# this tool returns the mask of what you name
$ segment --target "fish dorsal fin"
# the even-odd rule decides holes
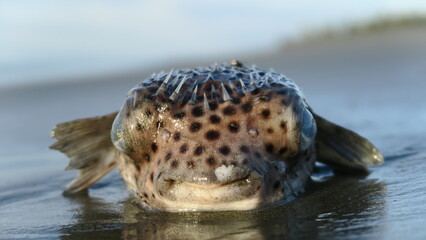
[[[380,152],[371,142],[354,132],[330,122],[319,116],[314,114],[317,126],[316,146],[317,148],[317,161],[327,164],[336,170],[336,171],[348,173],[358,173],[365,174],[369,172],[368,167],[379,164],[384,162],[383,156]]]
[[[48,148],[60,151],[70,158],[69,164],[66,170],[76,169],[80,170],[79,174],[67,187],[64,193],[70,194],[78,192],[87,188],[103,177],[106,174],[116,167],[119,151],[112,145],[110,134],[113,122],[118,112],[115,112],[104,116],[80,119],[56,125],[52,132],[52,137],[57,141]]]

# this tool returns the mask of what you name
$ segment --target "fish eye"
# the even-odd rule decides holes
[[[118,114],[113,123],[111,131],[111,139],[114,146],[120,151],[124,153],[128,152],[127,151],[123,137],[123,129],[122,125],[121,118],[120,114]]]
[[[306,150],[313,144],[315,137],[317,129],[315,121],[310,111],[305,107],[302,109],[304,109],[301,115],[301,119],[300,140],[299,150],[304,151]]]

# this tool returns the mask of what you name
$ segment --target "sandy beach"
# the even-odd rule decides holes
[[[330,38],[315,38],[286,45],[271,52],[255,52],[239,56],[225,56],[221,59],[210,59],[178,64],[168,63],[161,67],[90,79],[76,79],[59,83],[34,84],[0,89],[0,194],[0,239],[113,239],[119,237],[126,239],[162,239],[173,235],[178,239],[225,238],[242,239],[301,238],[306,239],[335,237],[345,239],[425,239],[426,199],[424,195],[426,188],[426,145],[425,140],[426,104],[426,25],[422,25],[362,33],[337,35]],[[260,68],[272,68],[292,79],[302,88],[310,104],[317,113],[370,139],[384,154],[386,163],[372,168],[372,173],[365,178],[333,176],[329,168],[321,168],[314,178],[314,183],[303,197],[286,205],[260,212],[205,214],[175,214],[143,213],[135,206],[116,170],[91,188],[88,193],[72,197],[62,197],[62,190],[77,172],[63,172],[68,159],[60,153],[48,150],[48,146],[52,143],[49,132],[55,124],[77,118],[101,115],[115,111],[121,106],[128,90],[155,71],[184,67],[191,67],[227,61],[235,58],[250,65],[255,64]]]

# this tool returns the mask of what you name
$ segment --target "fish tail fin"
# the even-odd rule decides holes
[[[338,172],[364,174],[369,174],[368,167],[383,163],[384,161],[383,157],[379,150],[368,140],[354,132],[330,122],[319,116],[314,114],[318,130],[316,139],[317,155],[317,160],[330,166]]]
[[[57,141],[48,148],[60,151],[70,158],[69,164],[65,170],[77,169],[80,170],[78,175],[66,188],[64,193],[69,194],[78,192],[87,188],[96,182],[117,166],[118,151],[111,142],[110,133],[117,111],[110,114],[98,117],[79,119],[72,121],[63,123],[56,125],[52,131],[52,138]]]

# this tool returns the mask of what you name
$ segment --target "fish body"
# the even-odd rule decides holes
[[[120,111],[101,117],[77,120],[59,125],[54,129],[53,137],[58,141],[51,147],[66,153],[71,159],[69,169],[80,169],[80,176],[67,187],[67,192],[77,192],[88,187],[117,165],[124,180],[145,209],[165,211],[203,211],[248,210],[271,206],[291,200],[302,192],[312,173],[315,161],[323,161],[339,170],[350,172],[368,172],[366,167],[383,162],[380,152],[367,140],[352,132],[329,122],[313,113],[299,88],[290,80],[283,75],[272,71],[264,71],[254,67],[248,68],[235,61],[231,64],[216,65],[204,68],[173,70],[167,73],[154,74],[130,90]]]

